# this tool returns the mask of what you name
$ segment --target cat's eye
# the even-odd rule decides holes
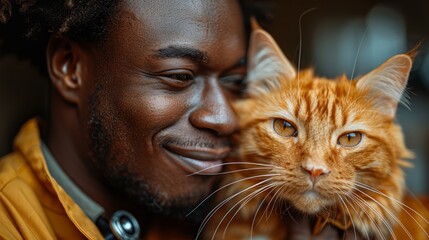
[[[358,132],[351,132],[341,135],[338,139],[338,144],[344,147],[354,147],[358,145],[361,142],[362,138],[362,133]]]
[[[289,122],[283,119],[274,119],[273,126],[274,129],[276,133],[284,137],[296,137],[298,133],[298,132],[294,126]]]

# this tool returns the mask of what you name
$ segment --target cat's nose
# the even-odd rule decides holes
[[[313,183],[314,184],[323,176],[329,175],[330,171],[327,167],[323,166],[319,166],[309,165],[308,164],[302,166],[303,171],[309,175],[310,179]]]

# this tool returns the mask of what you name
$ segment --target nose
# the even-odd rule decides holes
[[[205,87],[202,94],[199,102],[196,109],[191,113],[190,117],[190,121],[192,125],[198,128],[210,130],[221,136],[227,136],[238,130],[238,120],[231,106],[230,100],[227,97],[217,79],[211,79]]]
[[[306,164],[301,166],[302,170],[307,174],[308,174],[310,179],[313,183],[314,184],[322,177],[327,175],[331,172],[330,171],[326,166],[320,165]]]

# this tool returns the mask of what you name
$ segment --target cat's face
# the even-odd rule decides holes
[[[370,73],[355,81],[351,81],[344,77],[332,80],[315,77],[311,71],[303,71],[297,74],[291,65],[283,55],[270,36],[260,30],[252,38],[250,53],[249,98],[236,104],[236,108],[242,128],[239,139],[240,153],[243,161],[256,162],[263,164],[272,165],[272,182],[278,185],[278,196],[288,200],[297,208],[307,213],[317,213],[332,206],[345,204],[359,198],[369,198],[360,192],[369,186],[389,194],[391,190],[396,195],[402,194],[403,176],[399,167],[405,163],[401,159],[410,155],[403,142],[401,130],[393,121],[398,102],[405,87],[411,66],[411,59],[406,55],[398,55]]]

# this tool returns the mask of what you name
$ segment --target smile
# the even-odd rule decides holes
[[[167,152],[173,159],[177,163],[187,172],[191,174],[193,173],[210,174],[219,173],[222,169],[223,159],[227,157],[231,150],[229,147],[215,148],[206,149],[196,148],[191,149],[189,148],[184,148],[180,146],[174,145],[164,145]]]

